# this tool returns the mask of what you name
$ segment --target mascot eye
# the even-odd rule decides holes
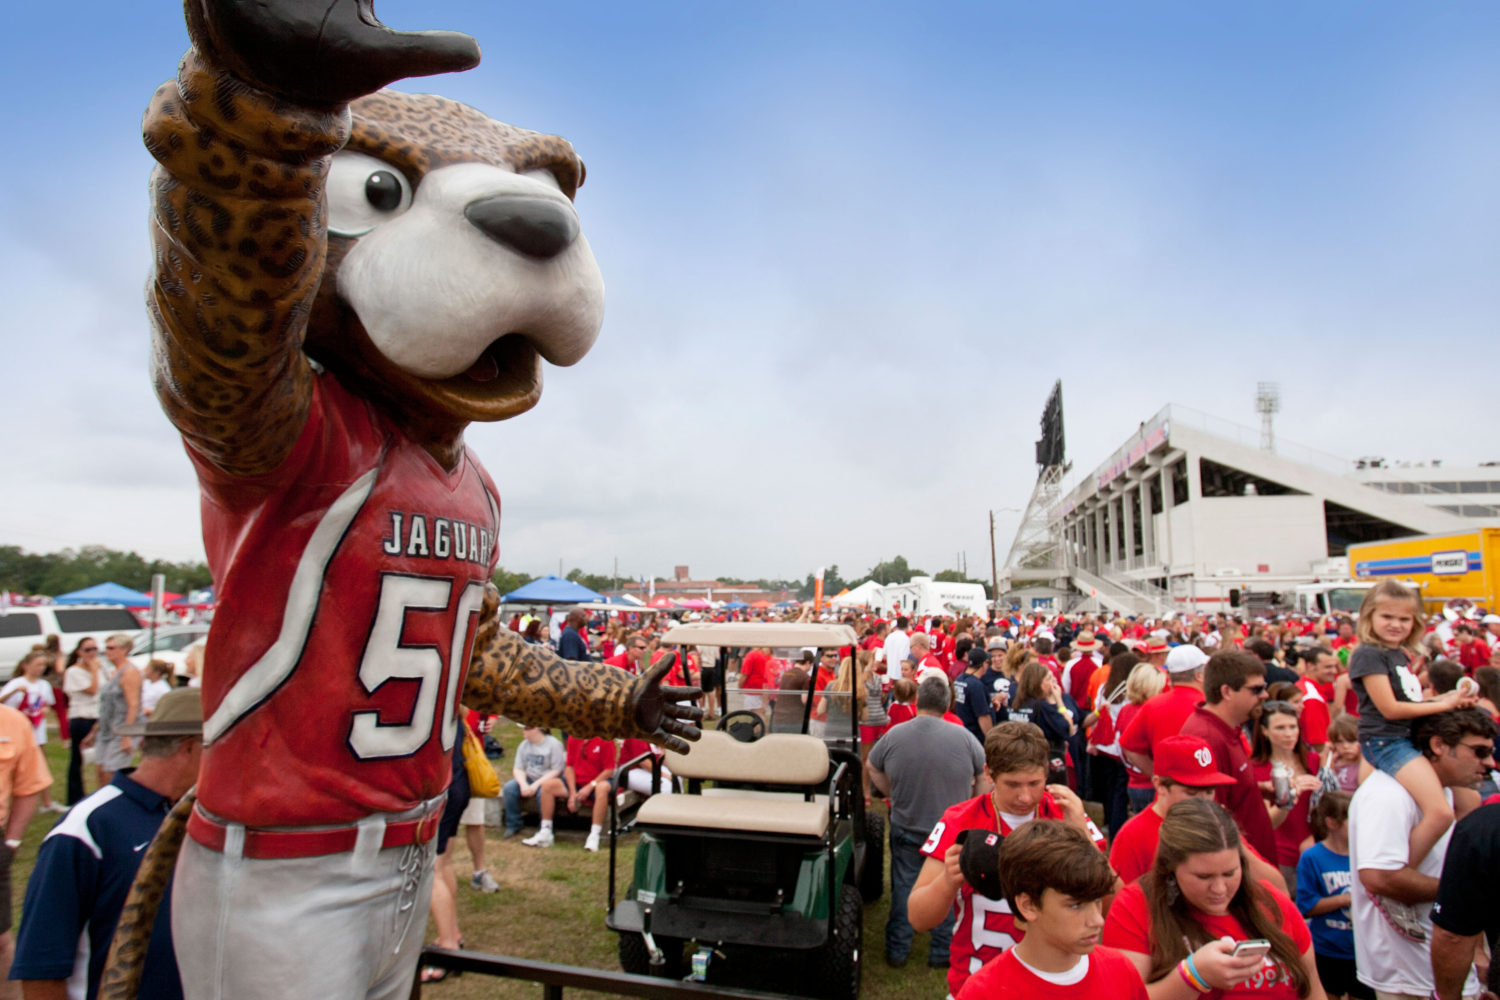
[[[402,185],[391,172],[382,170],[370,174],[365,183],[365,193],[367,201],[376,209],[385,212],[392,211],[400,206],[403,194]]]
[[[334,155],[327,183],[328,227],[331,234],[346,237],[358,237],[366,234],[379,225],[403,213],[412,203],[412,190],[410,184],[401,172],[385,162],[362,153],[345,150]]]

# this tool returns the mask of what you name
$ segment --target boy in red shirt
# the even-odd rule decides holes
[[[1104,922],[1104,898],[1114,891],[1116,880],[1107,861],[1080,829],[1061,821],[1039,821],[1028,824],[1004,839],[999,848],[995,871],[999,888],[1018,921],[1025,923],[1025,935],[1015,946],[968,978],[956,1000],[1145,1000],[1147,992],[1135,965],[1117,950],[1099,945]]]
[[[564,775],[546,779],[538,793],[542,820],[539,833],[522,841],[525,846],[548,848],[554,845],[553,822],[558,798],[565,798],[569,813],[575,813],[586,803],[592,802],[592,825],[584,846],[587,851],[599,851],[603,823],[608,811],[612,774],[617,762],[617,752],[614,740],[594,737],[585,739],[570,736],[567,741]]]
[[[1045,785],[1050,747],[1041,730],[1030,722],[1011,721],[994,726],[985,738],[986,771],[994,786],[991,792],[949,807],[919,852],[926,856],[907,904],[909,922],[917,932],[933,929],[952,911],[955,919],[948,976],[949,994],[956,997],[970,975],[1011,948],[1022,935],[1008,902],[977,895],[960,870],[958,834],[970,828],[1006,836],[1035,819],[1060,820],[1078,828],[1095,844],[1102,857],[1107,848],[1103,836],[1085,814],[1081,800],[1065,785]]]

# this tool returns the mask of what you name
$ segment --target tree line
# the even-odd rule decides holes
[[[100,546],[86,546],[76,550],[68,548],[45,554],[27,552],[18,546],[0,546],[0,589],[27,595],[55,596],[109,581],[141,591],[148,591],[153,574],[164,573],[166,590],[181,593],[212,586],[212,576],[205,562],[172,562],[156,559],[149,560],[135,552],[123,552]],[[976,582],[951,569],[931,574],[910,565],[901,555],[879,562],[867,574],[845,581],[836,564],[826,567],[823,592],[826,598],[871,580],[883,585],[904,582],[915,576],[932,575],[938,582]],[[804,600],[813,598],[816,574],[810,571],[804,579],[747,579],[725,576],[716,578],[725,586],[751,586],[773,592],[785,590]],[[572,569],[565,578],[599,592],[615,589],[616,577]],[[538,576],[498,566],[492,578],[502,594],[511,592]],[[617,578],[622,585],[637,579],[628,575]]]

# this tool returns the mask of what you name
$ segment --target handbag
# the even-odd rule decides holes
[[[479,737],[464,722],[464,739],[462,752],[466,771],[469,780],[471,797],[486,798],[497,798],[500,793],[500,784],[497,772],[485,754]]]

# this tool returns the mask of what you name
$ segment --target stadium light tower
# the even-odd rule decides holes
[[[1279,384],[1272,382],[1259,382],[1257,386],[1256,409],[1261,415],[1261,449],[1274,452],[1273,417],[1280,409]]]

